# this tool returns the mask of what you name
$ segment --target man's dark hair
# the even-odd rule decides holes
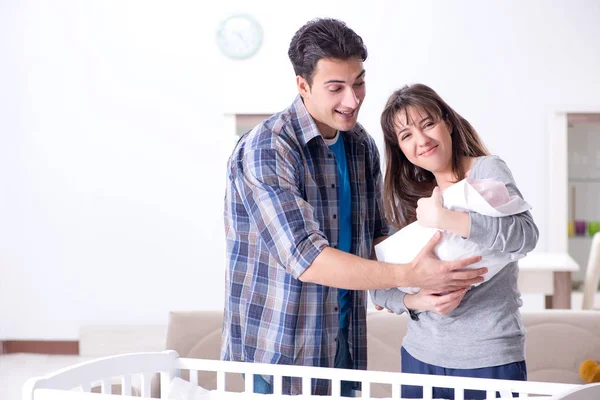
[[[288,55],[296,74],[302,76],[311,85],[315,67],[318,61],[323,58],[330,58],[342,60],[346,60],[357,57],[363,61],[367,59],[367,50],[361,37],[340,20],[329,18],[320,18],[311,20],[299,29],[291,40]]]

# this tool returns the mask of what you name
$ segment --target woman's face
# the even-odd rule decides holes
[[[429,171],[433,173],[440,173],[449,172],[452,167],[452,142],[451,129],[448,123],[443,119],[435,119],[422,110],[410,107],[405,110],[400,111],[397,116],[397,136],[400,149],[411,163]]]

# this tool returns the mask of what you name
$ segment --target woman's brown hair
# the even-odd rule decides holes
[[[430,196],[433,189],[437,184],[432,173],[411,163],[400,149],[397,134],[401,115],[405,114],[408,120],[407,109],[413,107],[436,121],[445,120],[451,130],[452,138],[452,168],[456,181],[464,179],[466,172],[461,161],[463,157],[478,157],[490,154],[475,130],[470,123],[455,111],[431,88],[422,84],[405,85],[393,93],[388,100],[381,116],[381,124],[384,136],[386,159],[386,171],[384,183],[384,210],[387,220],[399,229],[415,221],[417,201],[421,198]]]

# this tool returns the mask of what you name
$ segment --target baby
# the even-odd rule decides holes
[[[516,196],[511,197],[503,182],[490,179],[464,179],[449,187],[442,192],[444,208],[454,211],[473,212],[492,217],[500,217],[518,214],[531,209],[530,205],[520,197]],[[477,255],[482,256],[482,260],[468,268],[477,268],[484,267],[488,268],[488,273],[484,277],[484,282],[490,279],[509,263],[522,258],[523,254],[492,251],[452,233],[443,232],[443,236],[434,251],[437,257],[442,260],[455,260]],[[406,263],[412,260],[435,233],[438,229],[423,227],[418,221],[410,224],[374,247],[379,261],[394,263]],[[420,288],[398,288],[407,293],[416,293]]]

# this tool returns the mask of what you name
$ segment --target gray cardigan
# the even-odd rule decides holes
[[[522,304],[517,284],[518,272],[517,261],[509,264],[490,280],[468,291],[459,306],[446,316],[428,312],[417,313],[417,318],[410,320],[403,345],[407,352],[420,361],[445,368],[470,369],[495,366],[524,360],[524,330],[519,309]],[[498,218],[484,216],[476,213],[470,213],[471,225],[468,240],[490,249],[505,252],[526,254],[535,248],[538,238],[538,230],[529,211],[517,215]],[[506,164],[498,156],[484,156],[476,160],[469,174],[472,179],[494,179],[504,182],[511,196],[516,194],[522,197]],[[399,314],[408,311],[404,305],[404,293],[395,288],[370,291],[373,303]]]

